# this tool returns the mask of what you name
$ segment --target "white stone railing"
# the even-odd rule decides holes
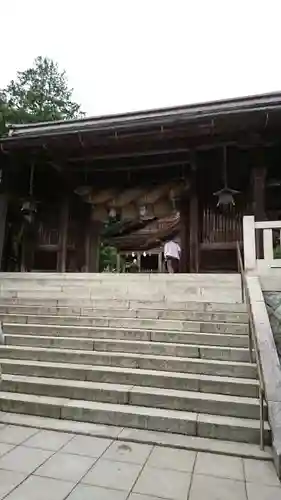
[[[265,272],[272,268],[281,268],[281,259],[274,258],[274,253],[273,230],[277,230],[279,237],[278,236],[279,245],[281,242],[281,221],[255,221],[254,216],[243,216],[243,239],[244,263],[245,271],[260,274]],[[257,251],[257,245],[261,240],[263,243],[263,259]],[[262,233],[262,238],[259,237],[259,233]]]

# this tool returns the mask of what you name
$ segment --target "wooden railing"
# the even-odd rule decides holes
[[[203,217],[200,238],[200,242],[201,248],[209,249],[220,248],[231,248],[235,249],[236,241],[242,241],[242,215],[230,209],[227,213],[223,213],[208,207],[203,209]]]
[[[259,274],[265,272],[271,268],[281,268],[281,258],[275,257],[274,253],[279,249],[281,249],[281,221],[255,221],[254,216],[244,216],[243,221],[243,238],[244,262],[245,270]]]
[[[257,366],[258,379],[259,385],[260,418],[260,447],[263,451],[264,447],[264,436],[265,414],[265,387],[260,354],[254,320],[252,309],[250,296],[245,272],[240,248],[240,245],[237,241],[237,251],[238,271],[241,276],[242,296],[242,300],[246,305],[249,321],[248,346],[249,344],[249,358],[251,363],[255,362]]]
[[[53,228],[47,227],[42,224],[40,224],[38,232],[38,246],[41,247],[53,247],[58,246],[59,242],[59,232],[57,228]]]

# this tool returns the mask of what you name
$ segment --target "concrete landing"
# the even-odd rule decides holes
[[[272,463],[269,451],[259,452],[260,456],[256,456],[252,445],[225,443],[226,449],[212,450],[213,440],[200,441],[201,446],[185,447],[183,436],[172,436],[174,443],[165,442],[165,435],[157,432],[149,441],[148,434],[145,440],[138,439],[134,430],[120,429],[110,427],[110,434],[105,437],[103,433],[106,428],[95,429],[92,424],[81,424],[72,422],[68,423],[69,427],[61,427],[65,422],[55,420],[5,414],[0,413],[0,499],[17,500],[116,500],[204,500],[281,500],[281,487]],[[23,425],[12,425],[17,420]]]

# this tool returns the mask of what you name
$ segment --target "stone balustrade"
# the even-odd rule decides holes
[[[244,256],[244,260],[245,270],[254,274],[265,274],[271,269],[281,268],[281,258],[274,258],[274,237],[273,232],[277,233],[277,238],[280,246],[281,236],[281,221],[256,221],[254,216],[244,216],[243,221],[243,234]],[[260,234],[262,234],[262,238],[260,238]]]

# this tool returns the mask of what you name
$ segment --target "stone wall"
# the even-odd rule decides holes
[[[278,354],[281,361],[281,291],[272,292],[267,292],[263,292],[264,297],[268,313],[271,326],[273,333]]]

